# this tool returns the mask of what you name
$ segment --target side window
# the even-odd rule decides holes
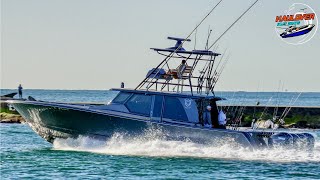
[[[144,95],[136,94],[130,98],[126,104],[126,105],[130,112],[131,112],[144,115],[149,115],[150,113],[151,107],[152,97],[148,95]]]
[[[112,102],[114,103],[118,103],[122,104],[128,99],[131,94],[132,93],[126,93],[120,92],[117,96]]]
[[[188,119],[185,111],[179,99],[174,97],[166,97],[165,100],[165,102],[163,118],[171,119],[172,120],[184,122],[188,122]]]

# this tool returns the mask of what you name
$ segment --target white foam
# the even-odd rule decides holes
[[[80,137],[76,139],[56,139],[54,142],[54,149],[59,150],[82,151],[112,155],[146,156],[165,157],[190,157],[207,158],[224,159],[268,161],[275,162],[320,162],[320,142],[316,141],[314,152],[298,151],[294,149],[273,149],[257,150],[251,151],[247,149],[235,146],[231,139],[228,143],[217,145],[207,145],[199,144],[188,141],[173,141],[164,139],[155,135],[130,138],[122,134],[116,133],[108,140],[106,141],[101,141],[85,137]]]

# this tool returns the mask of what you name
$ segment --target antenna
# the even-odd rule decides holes
[[[209,42],[210,34],[211,36],[212,28],[211,30],[209,25],[208,33],[207,42],[206,40],[206,45],[205,49],[208,50]]]
[[[197,35],[197,30],[196,28],[195,34],[195,38],[194,42],[195,40],[194,45],[194,51],[196,49]]]

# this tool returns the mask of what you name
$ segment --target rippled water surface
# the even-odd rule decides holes
[[[316,137],[316,146],[313,153],[301,151],[280,149],[272,150],[249,151],[241,148],[236,149],[230,145],[217,146],[211,145],[201,145],[190,142],[181,142],[164,140],[156,137],[138,137],[131,139],[126,139],[122,134],[114,134],[112,138],[105,142],[90,139],[86,137],[81,137],[77,139],[57,140],[51,145],[37,135],[25,124],[0,124],[1,156],[1,168],[0,179],[19,179],[23,178],[38,179],[155,179],[274,179],[320,179],[320,130],[311,131]],[[24,97],[31,96],[37,99],[47,101],[70,102],[108,102],[117,94],[109,91],[79,90],[24,90]],[[258,100],[262,104],[275,105],[280,102],[287,106],[299,93],[276,93],[216,92],[218,96],[226,97],[228,101],[220,102],[227,104],[245,104],[254,105]],[[320,93],[303,93],[295,105],[314,106],[320,106]],[[1,94],[11,93],[16,90],[1,90]]]
[[[81,137],[77,139],[56,140],[53,145],[46,142],[37,135],[25,124],[0,124],[1,140],[1,179],[16,179],[25,178],[48,179],[81,179],[85,178],[92,179],[171,179],[239,179],[243,178],[256,179],[299,179],[303,178],[314,179],[320,179],[320,131],[310,131],[316,136],[316,146],[313,153],[293,150],[261,150],[252,152],[245,149],[235,149],[227,145],[218,147],[201,145],[190,142],[183,142],[171,141],[155,138],[138,137],[133,139],[127,139],[120,134],[115,134],[112,138],[105,142],[90,139],[85,137]]]

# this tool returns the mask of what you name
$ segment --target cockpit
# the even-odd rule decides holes
[[[147,118],[152,121],[167,123],[172,123],[194,125],[198,125],[200,126],[204,124],[203,113],[209,104],[213,109],[211,113],[214,122],[218,117],[218,110],[215,102],[223,98],[216,97],[198,96],[182,95],[170,93],[149,92],[124,89],[121,89],[118,95],[114,98],[110,104],[104,107],[105,110],[110,110],[125,113],[128,115],[134,115],[143,116]]]

